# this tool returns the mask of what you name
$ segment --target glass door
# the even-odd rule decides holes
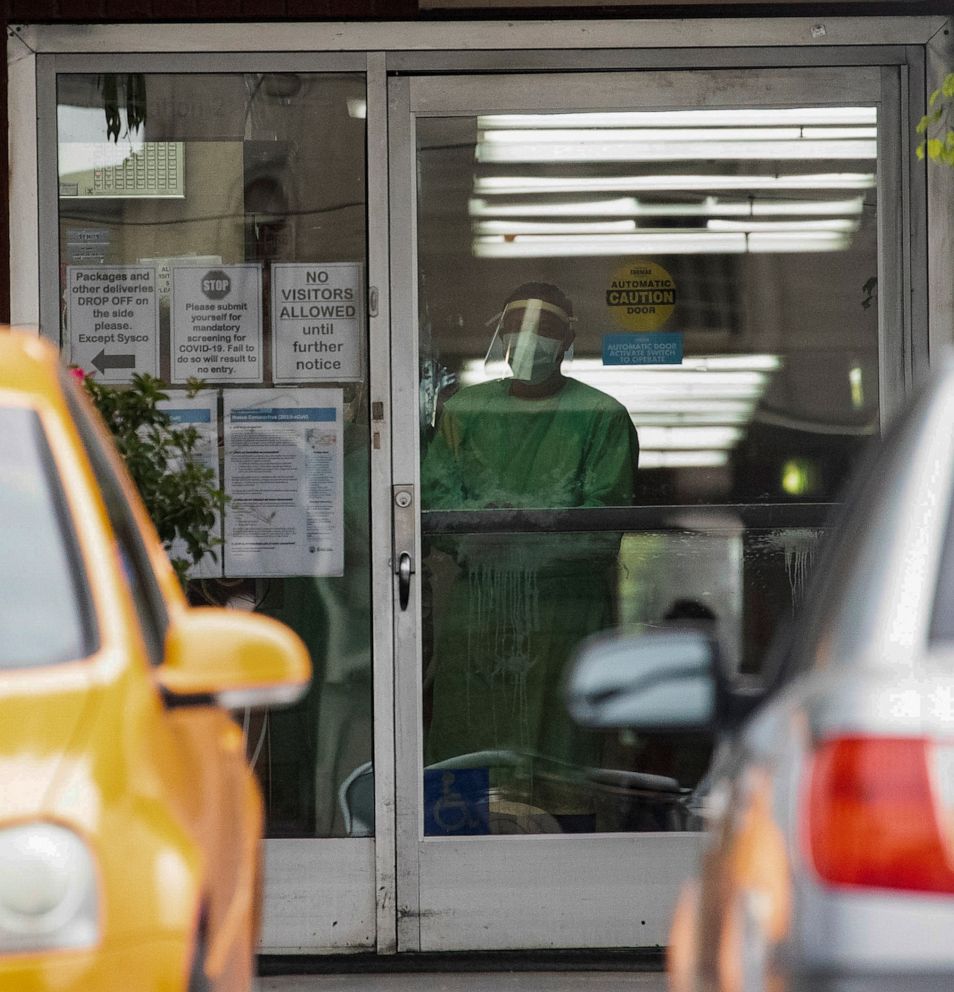
[[[571,723],[560,698],[565,669],[581,639],[611,627],[703,626],[716,634],[734,671],[757,674],[768,639],[797,602],[843,478],[902,391],[896,214],[897,73],[874,67],[393,78],[389,97],[391,196],[398,940],[406,950],[643,946],[664,944],[675,896],[700,847],[698,810],[713,744],[710,738],[585,732]]]
[[[138,375],[160,379],[171,418],[198,431],[198,451],[229,498],[218,526],[222,543],[189,571],[189,600],[264,612],[289,624],[307,643],[314,663],[314,681],[305,699],[293,708],[236,713],[266,802],[263,951],[310,952],[387,946],[377,923],[376,832],[393,862],[387,822],[376,831],[374,786],[372,547],[371,495],[377,445],[372,446],[370,323],[379,316],[369,304],[369,267],[381,262],[368,248],[367,57],[348,56],[306,72],[273,55],[244,70],[235,58],[113,57],[103,60],[60,59],[52,73],[56,110],[55,200],[56,261],[47,272],[44,324],[71,363],[102,383],[127,388]],[[383,95],[377,93],[374,116],[383,119]],[[171,553],[185,558],[181,543]]]

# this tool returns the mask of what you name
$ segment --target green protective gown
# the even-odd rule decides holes
[[[454,558],[460,571],[449,591],[434,587],[434,654],[424,678],[433,680],[432,713],[424,757],[428,763],[486,749],[540,755],[579,766],[594,762],[594,740],[573,727],[560,697],[561,676],[570,652],[582,638],[611,624],[619,535],[606,533],[563,533],[532,535],[475,534],[441,541],[439,546]],[[626,409],[613,398],[569,377],[557,393],[540,399],[511,396],[509,380],[498,380],[466,388],[449,400],[421,468],[424,509],[537,508],[589,507],[632,504],[639,439]]]

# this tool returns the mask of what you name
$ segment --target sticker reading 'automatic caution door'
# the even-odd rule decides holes
[[[676,287],[669,273],[661,266],[654,262],[640,259],[632,259],[620,266],[612,273],[606,293],[606,303],[612,317],[621,326],[632,331],[655,331],[662,327],[672,314],[676,303]]]
[[[604,366],[681,364],[683,359],[683,335],[677,332],[659,332],[673,314],[676,303],[676,286],[669,273],[658,263],[644,259],[630,259],[615,269],[611,275],[605,297],[608,310],[616,323],[627,329],[627,333],[605,334],[602,341],[602,357]]]

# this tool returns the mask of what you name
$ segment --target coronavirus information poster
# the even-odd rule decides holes
[[[341,389],[299,388],[291,390],[230,390],[224,393],[225,486],[230,499],[226,507],[225,573],[231,577],[339,576],[343,574],[343,462],[342,393]]]

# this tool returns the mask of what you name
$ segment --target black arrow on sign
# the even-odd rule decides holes
[[[91,364],[97,368],[101,373],[108,369],[122,369],[135,368],[135,355],[131,354],[119,354],[107,355],[104,349],[100,349],[102,350],[91,360]]]

